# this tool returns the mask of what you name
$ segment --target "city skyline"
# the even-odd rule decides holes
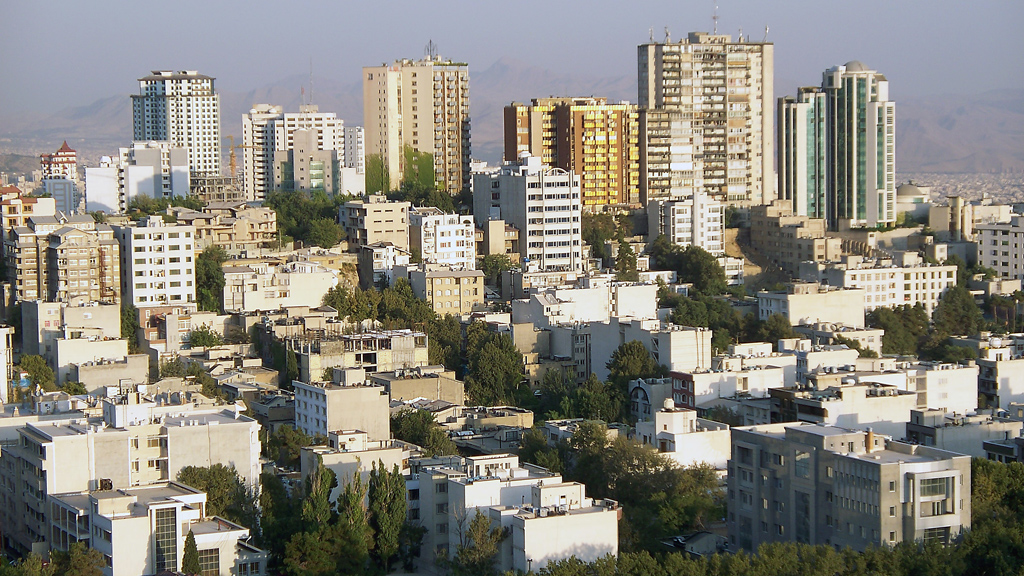
[[[0,50],[19,57],[0,60],[0,117],[58,109],[132,92],[138,78],[155,69],[198,69],[218,78],[221,90],[248,90],[312,70],[315,78],[357,85],[361,68],[401,58],[418,58],[429,40],[436,42],[442,55],[469,62],[471,69],[482,70],[503,58],[537,64],[556,73],[577,73],[600,77],[636,76],[636,47],[651,40],[664,41],[666,27],[674,41],[691,31],[713,31],[714,1],[677,6],[667,2],[648,2],[624,12],[610,4],[589,4],[585,13],[572,3],[545,7],[543,19],[520,16],[536,13],[527,1],[515,14],[487,4],[448,2],[442,6],[408,3],[382,8],[372,5],[302,3],[283,16],[257,5],[211,6],[184,1],[172,12],[114,1],[103,10],[67,2],[59,5],[9,4],[0,10],[8,29],[0,38]],[[1005,72],[1024,67],[1024,55],[1015,44],[1013,26],[1024,18],[1024,6],[1014,3],[911,2],[893,5],[879,1],[858,3],[859,10],[837,14],[834,6],[812,2],[760,3],[751,0],[718,3],[718,33],[743,34],[758,42],[765,37],[776,46],[776,93],[784,94],[815,81],[823,69],[855,59],[884,72],[893,82],[894,99],[1024,87],[1024,78]],[[307,31],[293,41],[280,34],[281,16]],[[941,68],[957,67],[959,82],[952,84]],[[132,22],[161,20],[158,27],[133,27]],[[47,21],[47,34],[40,35],[31,22]],[[574,21],[573,33],[566,34],[559,22]],[[971,41],[972,51],[963,50],[956,37]],[[284,38],[281,42],[255,40],[262,37]],[[971,57],[978,52],[990,55],[983,60]]]

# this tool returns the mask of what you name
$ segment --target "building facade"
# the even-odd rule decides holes
[[[188,196],[190,189],[188,150],[183,147],[176,147],[165,141],[133,142],[132,147],[120,148],[117,160],[107,157],[101,157],[99,166],[86,168],[86,211],[98,211],[112,214],[125,212],[133,199],[142,196],[154,199],[165,199]]]
[[[749,206],[769,203],[774,196],[773,125],[774,117],[773,44],[765,42],[753,42],[741,36],[736,42],[728,35],[692,32],[683,40],[674,43],[667,36],[664,42],[643,44],[638,49],[639,92],[638,103],[641,108],[659,111],[645,120],[648,130],[657,126],[658,138],[671,134],[671,160],[668,167],[672,179],[678,179],[730,205]],[[651,181],[657,178],[648,177],[647,201],[664,198],[666,187]],[[649,161],[641,153],[641,173],[648,169],[664,173],[657,162]],[[648,143],[648,158],[653,158]]]
[[[491,174],[476,174],[474,185],[474,218],[479,224],[492,220],[503,220],[519,230],[522,259],[525,267],[542,271],[583,271],[581,218],[580,175],[544,165],[539,157],[525,156],[514,162],[506,162],[499,171]]]
[[[364,125],[366,152],[378,166],[370,167],[371,177],[367,184],[368,192],[385,192],[398,187],[410,166],[405,165],[410,151],[432,155],[435,184],[453,195],[469,188],[470,168],[469,65],[432,55],[420,60],[403,59],[390,64],[363,68]],[[381,172],[374,181],[373,171]]]
[[[1024,279],[1024,217],[1014,215],[1007,224],[986,224],[977,226],[975,231],[977,236],[977,260],[979,265],[995,270],[1001,278],[1018,279]]]
[[[190,304],[195,302],[195,230],[193,226],[165,223],[162,218],[149,216],[130,226],[118,226],[113,229],[121,250],[122,292],[125,299],[138,308],[157,306]]]
[[[434,207],[412,207],[409,212],[409,224],[410,250],[418,250],[421,261],[428,264],[437,264],[457,269],[474,270],[476,266],[476,252],[475,231],[472,215],[447,214]]]
[[[971,525],[971,457],[929,447],[898,442],[874,433],[821,425],[789,423],[733,428],[728,480],[728,530],[730,542],[738,549],[754,552],[762,542],[799,542],[813,545],[826,544],[860,550],[903,542],[948,543]]]
[[[824,219],[828,216],[827,204],[829,200],[828,187],[828,173],[827,97],[820,89],[803,87],[799,89],[797,96],[780,98],[778,104],[778,135],[777,139],[778,159],[778,197],[791,203],[795,215]]]
[[[363,199],[346,202],[339,210],[339,219],[347,235],[350,251],[359,252],[361,247],[382,242],[390,242],[399,249],[409,250],[409,216],[410,202],[389,201],[384,195],[369,195]]]
[[[609,104],[605,98],[549,98],[533,99],[531,104],[512,103],[504,108],[504,160],[513,162],[525,153],[541,158],[542,163],[580,174],[583,208],[590,210],[614,206],[639,204],[639,120],[636,106],[627,103]]]
[[[672,201],[662,200],[651,201],[647,206],[649,227],[648,238],[650,244],[660,235],[665,235],[672,244],[685,248],[692,245],[700,247],[716,257],[725,256],[723,235],[725,226],[724,219],[724,208],[720,202],[697,190],[691,197]]]
[[[55,152],[51,154],[40,154],[40,167],[43,179],[58,179],[77,180],[78,176],[77,165],[77,155],[76,151],[70,148],[66,140],[65,140],[60,148]]]
[[[150,75],[139,79],[140,93],[132,95],[134,141],[167,141],[175,148],[185,148],[188,153],[189,169],[191,173],[212,176],[220,175],[221,162],[220,145],[220,101],[215,89],[215,79],[192,71],[153,71]]]

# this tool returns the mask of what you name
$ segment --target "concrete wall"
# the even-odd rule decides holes
[[[81,382],[91,394],[105,386],[116,385],[121,379],[128,379],[137,384],[145,384],[149,382],[149,357],[145,354],[127,355],[124,362],[119,360],[107,363],[93,363],[72,365],[69,372],[71,380]]]
[[[54,362],[56,366],[56,375],[58,383],[64,383],[73,370],[71,365],[110,359],[124,359],[128,354],[128,341],[119,339],[115,340],[61,339],[56,341],[56,352]]]

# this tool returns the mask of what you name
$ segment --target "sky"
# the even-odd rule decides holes
[[[675,41],[691,30],[712,30],[716,0],[593,0],[589,1],[537,0],[330,1],[176,0],[169,2],[49,0],[45,2],[0,0],[0,115],[53,111],[106,97],[138,92],[137,79],[155,69],[194,69],[217,78],[220,90],[248,91],[297,74],[308,74],[311,59],[316,76],[347,84],[359,83],[362,66],[422,55],[428,40],[434,40],[443,56],[469,63],[471,71],[485,69],[503,56],[556,72],[612,77],[636,74],[636,45],[647,41],[653,27],[655,40],[663,41],[666,27]],[[736,35],[741,30],[755,40],[766,38],[775,44],[776,96],[796,85],[819,85],[823,69],[855,59],[887,75],[893,99],[1024,88],[1024,2],[1017,0],[838,1],[828,0],[720,0],[717,8],[719,32]]]

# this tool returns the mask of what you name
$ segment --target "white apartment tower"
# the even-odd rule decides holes
[[[692,31],[685,40],[643,44],[638,47],[639,86],[638,104],[647,114],[646,125],[655,139],[652,159],[648,159],[643,113],[641,117],[641,194],[643,202],[687,195],[684,190],[672,190],[680,186],[701,190],[730,205],[743,206],[768,204],[774,196],[773,135],[773,43],[754,42],[742,37],[735,41],[729,36]],[[673,144],[660,151],[671,156],[670,162],[662,162],[657,149],[668,136]],[[645,176],[649,169],[655,174]]]
[[[150,216],[142,219],[135,225],[114,227],[115,235],[121,248],[122,298],[139,308],[195,303],[195,228],[191,226],[165,223],[162,218]]]
[[[355,168],[357,174],[365,174],[365,129],[361,126],[351,126],[344,129],[344,168]]]
[[[655,200],[648,203],[649,239],[652,243],[659,235],[664,234],[672,244],[685,248],[692,245],[700,247],[715,256],[724,256],[723,232],[724,228],[724,210],[722,203],[701,192],[696,192],[687,198],[673,201],[665,200]]]
[[[188,150],[189,168],[194,175],[220,176],[220,118],[219,95],[215,92],[214,78],[200,74],[196,71],[153,71],[151,75],[139,79],[140,93],[132,96],[133,111],[134,141],[167,140],[175,147],[182,147]]]
[[[274,173],[275,152],[288,152],[295,148],[295,133],[301,129],[313,133],[316,150],[337,153],[339,165],[344,165],[344,159],[346,131],[343,120],[337,118],[335,113],[320,113],[316,105],[301,105],[299,113],[284,113],[283,107],[257,103],[242,119],[243,141],[243,184],[247,201],[261,201],[274,187]]]
[[[472,215],[447,214],[434,207],[413,207],[409,212],[410,249],[419,250],[422,262],[448,266],[454,269],[474,270],[476,257],[475,230]]]
[[[385,192],[398,187],[406,172],[406,148],[433,156],[434,178],[438,187],[456,195],[469,187],[470,163],[469,73],[467,64],[454,62],[435,55],[416,61],[406,59],[390,64],[363,68],[363,91],[365,138],[366,150],[379,165],[373,167],[366,186],[369,192]]]
[[[505,163],[499,171],[492,173],[479,173],[474,176],[474,216],[478,223],[501,219],[520,230],[523,258],[527,268],[545,271],[582,271],[580,175],[542,164],[541,158],[525,155],[517,161]]]
[[[134,142],[131,147],[120,148],[117,161],[107,156],[101,157],[99,166],[86,168],[86,211],[99,211],[111,214],[124,212],[135,197],[142,196],[159,199],[188,196],[190,187],[188,153],[185,148],[173,147],[168,141],[150,141],[146,142]]]

